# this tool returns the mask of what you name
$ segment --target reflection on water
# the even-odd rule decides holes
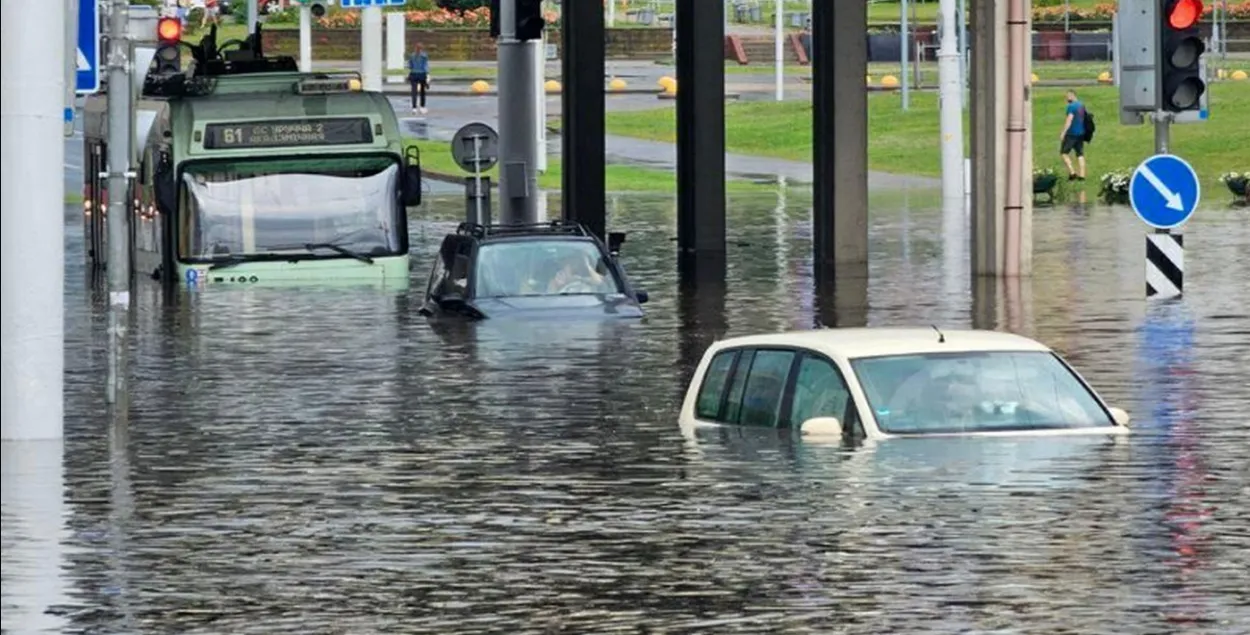
[[[933,200],[913,194],[873,199],[871,281],[859,306],[834,307],[814,293],[807,200],[735,197],[730,217],[729,282],[680,290],[675,275],[672,201],[637,197],[611,201],[612,226],[631,232],[621,257],[652,300],[642,323],[429,325],[416,311],[429,260],[462,211],[459,198],[430,204],[448,220],[413,222],[414,282],[411,296],[367,288],[242,288],[167,297],[144,282],[133,313],[129,411],[112,423],[103,411],[104,303],[85,288],[80,227],[68,227],[66,438],[63,502],[54,478],[18,482],[35,455],[6,443],[4,461],[4,630],[34,628],[37,619],[60,620],[66,632],[223,633],[326,632],[864,632],[1246,632],[1250,619],[1250,433],[1244,423],[1250,353],[1250,228],[1232,212],[1210,210],[1187,228],[1187,296],[1182,303],[1144,303],[1144,230],[1128,210],[1099,207],[1039,209],[1035,214],[1035,277],[1020,284],[981,282],[975,294],[949,274],[950,232]],[[1062,351],[1107,399],[1134,414],[1136,434],[1128,438],[902,440],[855,447],[806,443],[783,433],[717,429],[683,440],[676,422],[685,379],[708,343],[723,336],[828,323],[830,310],[875,325],[908,323],[1003,328],[1038,338]]]

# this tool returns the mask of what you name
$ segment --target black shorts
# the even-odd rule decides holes
[[[1065,136],[1062,142],[1061,147],[1060,154],[1065,155],[1073,151],[1078,157],[1083,156],[1083,151],[1085,142],[1082,137],[1072,136]]]

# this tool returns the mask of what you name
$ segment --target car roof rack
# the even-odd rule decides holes
[[[517,224],[493,224],[485,225],[476,223],[462,222],[457,226],[456,234],[469,235],[479,239],[491,236],[524,235],[561,234],[583,237],[591,236],[590,232],[580,223],[558,219],[546,222]]]

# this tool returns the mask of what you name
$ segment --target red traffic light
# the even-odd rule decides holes
[[[1178,0],[1171,8],[1168,18],[1169,25],[1174,29],[1179,30],[1189,29],[1195,25],[1203,14],[1204,6],[1201,0]]]
[[[182,25],[180,19],[167,17],[159,19],[157,27],[157,32],[158,40],[163,43],[175,43],[181,41]]]

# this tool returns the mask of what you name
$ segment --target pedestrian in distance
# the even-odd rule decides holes
[[[407,63],[409,73],[408,78],[410,85],[412,106],[413,112],[426,113],[426,96],[429,86],[429,58],[421,43],[416,43],[413,52],[409,57]]]
[[[1084,148],[1086,140],[1086,119],[1087,115],[1085,107],[1079,100],[1075,91],[1070,89],[1065,96],[1067,102],[1065,124],[1060,136],[1061,145],[1060,152],[1069,173],[1069,180],[1085,180],[1086,174],[1086,159],[1084,153]],[[1076,154],[1078,170],[1074,170],[1070,154]]]

